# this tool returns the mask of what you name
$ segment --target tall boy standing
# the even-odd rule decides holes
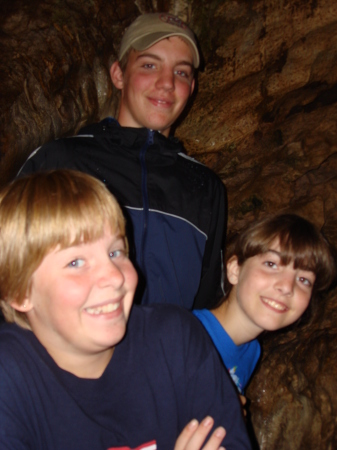
[[[86,127],[75,137],[57,140],[41,147],[32,154],[21,170],[20,176],[40,170],[55,168],[71,168],[91,174],[102,180],[119,201],[128,219],[130,245],[134,252],[132,259],[138,270],[140,281],[139,299],[143,304],[160,303],[174,303],[189,309],[211,307],[216,298],[222,294],[221,279],[221,252],[226,225],[225,189],[222,183],[209,169],[185,155],[178,140],[170,136],[171,127],[181,114],[195,87],[194,70],[198,68],[200,60],[195,38],[191,30],[177,17],[164,13],[139,16],[127,30],[122,41],[118,60],[110,68],[112,83],[121,92],[118,120],[108,118],[99,123]]]

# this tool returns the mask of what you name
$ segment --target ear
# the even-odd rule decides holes
[[[11,301],[10,304],[12,308],[19,312],[27,313],[33,309],[33,306],[28,297],[26,297],[20,304],[15,300]]]
[[[228,261],[226,266],[227,270],[227,278],[230,284],[234,286],[238,283],[239,276],[240,272],[240,267],[238,263],[238,259],[236,255],[233,255]]]
[[[117,89],[121,90],[123,89],[124,81],[123,73],[120,67],[119,62],[120,61],[115,61],[112,65],[110,69],[110,75],[112,82]]]

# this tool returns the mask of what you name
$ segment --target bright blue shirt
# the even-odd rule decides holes
[[[217,319],[209,310],[205,309],[201,310],[194,310],[193,313],[201,322],[209,334],[224,363],[240,393],[243,394],[246,386],[255,368],[260,356],[261,350],[259,342],[256,339],[241,345],[236,345]]]

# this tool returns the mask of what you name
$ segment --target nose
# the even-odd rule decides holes
[[[293,293],[296,280],[296,274],[288,273],[284,272],[280,274],[280,275],[275,283],[275,288],[279,291],[284,295],[290,295]]]
[[[125,279],[123,271],[119,265],[109,259],[109,261],[101,265],[98,271],[97,281],[97,285],[102,288],[106,287],[111,286],[117,289],[123,286]]]
[[[162,89],[166,91],[168,91],[173,90],[175,85],[174,82],[174,74],[171,70],[167,69],[163,69],[159,74],[159,75],[156,82],[156,86],[158,89]]]

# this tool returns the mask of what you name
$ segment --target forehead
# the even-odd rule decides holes
[[[268,247],[267,251],[272,251],[276,253],[280,253],[282,250],[280,244],[280,239],[277,237],[272,241]]]
[[[290,263],[293,264],[293,253],[288,251],[284,248],[282,248],[280,241],[281,240],[277,237],[267,245],[263,246],[265,247],[262,252],[257,254],[256,256],[258,256],[262,257],[269,253],[278,257],[282,260],[282,263],[285,263],[284,258],[286,259],[286,264]]]
[[[108,246],[120,241],[125,244],[125,237],[118,228],[115,229],[106,221],[102,229],[85,230],[82,234],[77,232],[79,230],[72,229],[68,236],[64,239],[59,240],[56,245],[53,245],[47,250],[42,262],[46,261],[51,262],[59,258],[60,256],[73,249],[77,250],[81,249],[86,250],[84,249],[97,248],[100,243],[104,243]]]
[[[129,55],[129,60],[136,60],[142,57],[146,57],[147,56],[157,58],[161,60],[167,60],[174,61],[177,63],[187,64],[193,66],[193,56],[192,51],[189,45],[182,37],[178,36],[171,36],[163,39],[146,49],[141,51],[136,50],[132,50]]]
[[[281,265],[286,266],[290,266],[295,269],[299,269],[315,273],[316,272],[312,262],[314,258],[311,252],[312,251],[300,253],[302,252],[296,253],[293,249],[289,248],[284,248],[281,246],[279,238],[276,238],[268,247],[264,252],[255,256],[262,258],[269,253],[276,256],[279,260]]]

